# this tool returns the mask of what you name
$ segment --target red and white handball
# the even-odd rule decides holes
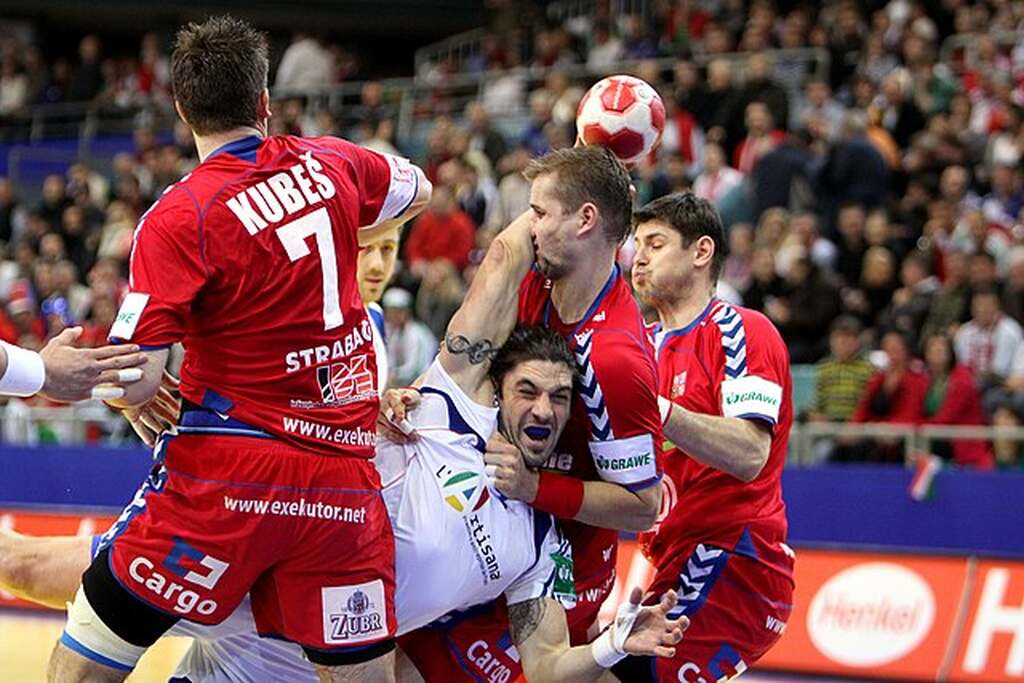
[[[635,164],[652,151],[660,140],[665,124],[665,107],[655,89],[642,79],[626,75],[615,75],[603,79],[592,86],[583,97],[578,105],[576,122],[579,138],[585,144],[594,144],[607,147],[627,166]]]

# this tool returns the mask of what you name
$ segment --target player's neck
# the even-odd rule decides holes
[[[577,322],[584,316],[607,282],[614,266],[614,252],[605,259],[599,260],[590,267],[581,267],[554,282],[551,295],[551,302],[561,321],[567,324]]]
[[[227,131],[215,133],[207,135],[194,135],[194,138],[200,162],[205,161],[208,156],[221,147],[237,140],[255,135],[262,137],[264,135],[258,128],[249,126],[244,126]]]
[[[685,295],[674,301],[659,301],[654,304],[661,322],[662,330],[666,332],[684,328],[692,323],[707,307],[713,296],[713,292],[710,288],[702,287],[699,291],[695,290],[691,295]]]

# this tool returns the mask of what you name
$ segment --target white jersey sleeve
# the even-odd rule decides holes
[[[561,532],[551,515],[534,510],[534,539],[536,558],[532,567],[514,580],[505,592],[507,603],[511,605],[539,598],[548,597],[558,600],[567,610],[575,606],[576,598],[571,545]]]
[[[460,386],[450,377],[441,364],[439,357],[435,358],[423,375],[420,391],[424,397],[441,396],[447,405],[448,421],[461,420],[465,425],[449,424],[453,431],[463,433],[463,427],[467,427],[474,433],[487,440],[497,427],[497,415],[498,411],[496,406],[484,406],[472,400]],[[410,419],[416,427],[416,410],[410,414]],[[425,406],[429,401],[425,401]]]

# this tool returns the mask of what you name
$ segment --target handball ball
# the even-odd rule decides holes
[[[594,144],[607,147],[626,165],[633,165],[652,151],[660,140],[665,125],[665,107],[658,93],[644,80],[626,75],[616,75],[605,78],[593,85],[583,97],[578,105],[576,122],[579,138],[585,144]]]

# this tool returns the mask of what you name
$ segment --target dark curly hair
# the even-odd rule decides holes
[[[500,395],[503,380],[507,373],[521,363],[533,360],[546,361],[565,364],[571,371],[574,385],[578,382],[579,372],[575,358],[565,339],[552,329],[538,325],[518,325],[512,332],[503,346],[499,349],[492,362],[488,373],[497,391]]]

